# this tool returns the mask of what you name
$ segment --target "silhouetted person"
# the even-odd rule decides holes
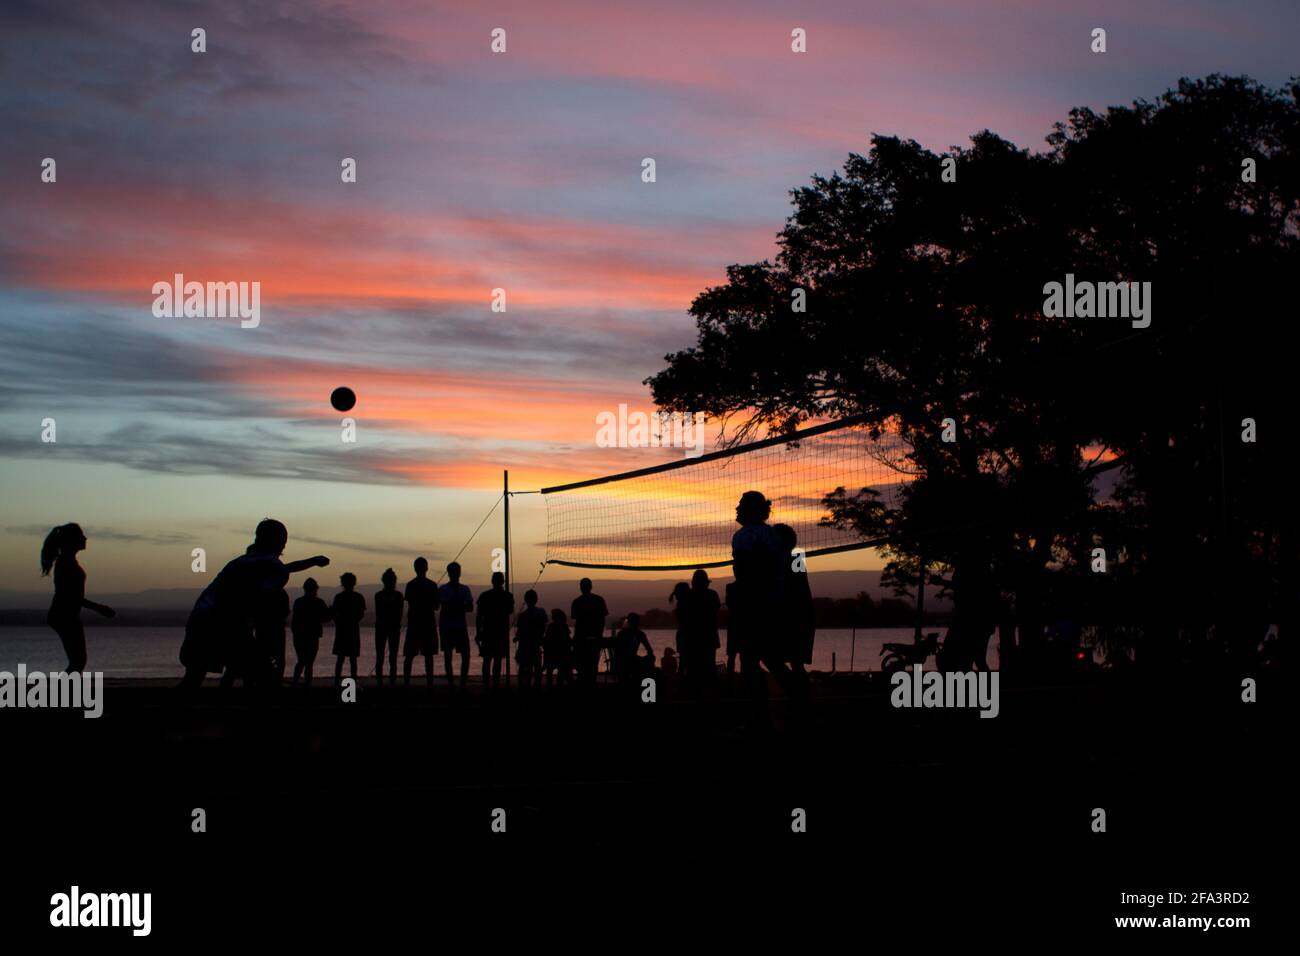
[[[343,589],[335,595],[331,609],[335,630],[332,652],[336,657],[335,674],[335,687],[340,686],[344,659],[349,660],[350,676],[355,680],[357,673],[357,658],[360,652],[360,623],[365,613],[366,604],[362,595],[354,590],[358,579],[352,572],[346,572],[339,578]]]
[[[324,623],[330,620],[331,614],[329,607],[319,596],[319,587],[315,579],[310,577],[303,582],[304,594],[294,602],[291,621],[294,648],[298,658],[293,673],[292,684],[296,686],[300,676],[305,677],[305,686],[310,688],[312,683],[313,665],[318,653]]]
[[[187,621],[180,659],[187,670],[181,686],[192,689],[200,684],[207,672],[222,673],[222,686],[229,687],[238,676],[256,680],[258,650],[253,631],[257,612],[268,592],[285,587],[290,574],[313,567],[326,567],[330,560],[323,554],[285,564],[279,558],[287,544],[288,532],[281,522],[267,517],[257,525],[253,542],[242,555],[228,562],[198,598]]]
[[[795,686],[806,695],[808,688],[808,677],[806,665],[811,665],[815,630],[814,607],[807,570],[795,570],[792,554],[797,545],[797,533],[788,525],[778,524],[773,526],[787,560],[784,595],[785,605],[783,643],[788,661],[796,679]]]
[[[721,605],[717,592],[709,587],[710,579],[704,569],[698,569],[694,572],[690,589],[682,601],[680,610],[684,611],[686,638],[684,649],[689,655],[689,661],[683,661],[685,675],[692,685],[704,693],[710,691],[716,679],[716,655],[720,645],[718,622]]]
[[[257,668],[256,680],[266,679],[267,684],[278,687],[282,682],[286,667],[286,620],[290,613],[290,600],[284,585],[267,582],[268,586],[259,591],[254,619],[254,639],[256,656],[252,666]],[[288,574],[283,574],[283,581],[287,583]]]
[[[393,569],[389,568],[381,575],[382,589],[375,596],[376,686],[382,684],[385,649],[388,654],[390,665],[390,685],[395,685],[397,673],[397,658],[400,640],[404,598],[402,593],[396,589],[397,577]]]
[[[580,595],[572,602],[570,615],[573,620],[573,646],[579,686],[594,688],[604,634],[604,622],[609,613],[603,597],[592,593],[593,582],[587,577],[580,580]]]
[[[87,540],[80,526],[73,522],[52,529],[43,543],[40,559],[42,575],[47,577],[53,569],[54,596],[47,617],[47,622],[60,639],[68,659],[67,673],[80,672],[85,668],[87,657],[84,629],[80,617],[81,608],[91,609],[109,619],[115,616],[113,608],[85,599],[85,572],[78,563],[76,554],[87,546]]]
[[[448,583],[441,586],[439,590],[440,617],[439,621],[444,657],[445,669],[450,685],[454,687],[453,668],[453,652],[459,652],[461,656],[460,681],[461,690],[465,691],[469,662],[469,643],[467,614],[475,608],[472,595],[468,587],[460,583],[461,566],[454,561],[447,565]]]
[[[519,668],[520,689],[539,688],[541,683],[542,646],[548,623],[546,612],[537,606],[538,596],[535,590],[530,589],[524,594],[525,609],[518,615],[515,641],[517,645],[515,659]]]
[[[675,676],[678,672],[678,658],[673,647],[669,647],[664,649],[660,664],[663,675],[670,677]]]
[[[953,569],[951,580],[953,599],[952,621],[936,659],[936,669],[943,671],[985,670],[988,641],[996,626],[1000,611],[997,584],[987,558],[972,558],[959,562]],[[1017,609],[1022,615],[1030,613],[1029,608],[1022,606]]]
[[[736,671],[736,662],[740,655],[742,626],[736,623],[736,617],[733,609],[738,600],[738,590],[734,581],[726,584],[724,589],[725,605],[728,609],[728,617],[726,643],[726,668],[729,684]]]
[[[668,601],[673,612],[676,625],[675,636],[675,646],[678,658],[683,668],[683,675],[686,676],[690,658],[688,645],[689,641],[687,614],[687,607],[690,591],[690,586],[685,580],[676,584],[669,596]]]
[[[404,683],[409,685],[413,661],[416,656],[424,656],[428,688],[432,689],[434,682],[434,658],[438,651],[437,613],[439,606],[439,589],[435,582],[427,577],[428,563],[424,557],[418,557],[413,564],[416,577],[407,583],[405,591],[407,610],[407,627],[403,667]]]
[[[654,653],[646,635],[639,627],[639,615],[631,612],[627,617],[625,626],[616,633],[612,643],[614,667],[619,683],[627,687],[635,687],[643,674],[653,667]],[[646,656],[640,656],[639,651],[642,647],[647,651]]]
[[[558,675],[559,684],[564,688],[572,683],[571,635],[566,616],[563,609],[552,609],[550,622],[545,633],[543,644],[544,657],[543,664],[546,676],[546,685],[548,689],[552,686],[552,675]]]
[[[766,686],[761,665],[766,667],[789,694],[793,691],[793,677],[780,651],[778,636],[784,611],[784,587],[789,558],[782,555],[782,545],[775,532],[766,522],[770,514],[770,502],[758,491],[747,491],[741,498],[736,509],[736,520],[741,526],[732,538],[733,568],[736,587],[730,596],[736,603],[730,607],[731,627],[740,629],[742,675],[754,700],[766,700]],[[764,708],[761,718],[765,723],[768,716]]]
[[[483,685],[486,690],[489,686],[489,674],[491,677],[491,690],[499,688],[502,663],[509,652],[510,637],[509,630],[514,608],[514,596],[504,589],[505,575],[500,571],[492,573],[490,589],[481,593],[477,602],[476,625],[476,638],[483,664]]]

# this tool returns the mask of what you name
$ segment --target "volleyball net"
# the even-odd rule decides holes
[[[731,564],[730,541],[737,527],[734,509],[744,491],[759,491],[773,503],[770,523],[790,524],[806,557],[872,547],[881,542],[865,540],[852,531],[821,524],[830,513],[823,499],[840,487],[851,495],[865,488],[873,490],[884,507],[895,507],[905,480],[904,443],[896,433],[874,433],[858,419],[845,419],[703,455],[614,475],[540,489],[547,506],[547,565],[613,570],[658,571],[719,567]]]

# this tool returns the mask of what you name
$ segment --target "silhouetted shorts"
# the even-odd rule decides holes
[[[479,632],[479,648],[481,657],[494,658],[505,658],[509,652],[509,631],[500,632],[486,630]]]
[[[321,638],[316,635],[294,635],[293,645],[300,663],[306,666],[312,665],[317,657]]]
[[[444,630],[442,634],[442,646],[445,653],[458,652],[468,657],[469,651],[469,637],[467,631],[450,631]]]
[[[332,648],[332,653],[337,656],[348,657],[358,657],[360,653],[360,635],[359,628],[355,625],[342,628],[336,627],[334,640]]]
[[[414,658],[418,656],[433,656],[439,651],[437,627],[423,628],[412,628],[408,627],[403,652],[406,658]]]

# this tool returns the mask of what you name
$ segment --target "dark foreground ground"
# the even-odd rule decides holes
[[[1215,949],[1237,951],[1278,937],[1293,910],[1285,894],[1296,859],[1291,688],[1263,680],[1258,704],[1243,704],[1236,675],[1145,681],[1104,675],[1076,683],[1001,688],[1001,716],[980,720],[974,712],[894,710],[884,684],[859,676],[817,682],[812,701],[795,710],[775,693],[771,732],[753,726],[751,705],[743,699],[628,701],[610,684],[594,696],[467,693],[362,686],[358,703],[343,705],[329,687],[257,700],[207,687],[188,705],[167,684],[110,684],[98,721],[62,711],[0,711],[5,845],[0,913],[6,939],[49,934],[50,895],[77,884],[85,891],[151,891],[154,943],[123,930],[62,930],[49,938],[83,948],[262,943],[411,940],[425,949],[467,939],[495,950],[516,936],[542,947],[737,944],[815,952],[896,938],[925,952],[953,934],[970,944],[1036,940],[1053,945],[1093,936],[1167,948],[1216,939]],[[1250,916],[1251,929],[1116,929],[1115,916]],[[1121,905],[1121,892],[1188,896],[1180,906]],[[1193,906],[1193,893],[1249,893],[1249,903]],[[1106,832],[1092,832],[1094,808],[1106,810]],[[192,832],[194,808],[206,813],[206,833]],[[806,813],[806,832],[791,832],[796,809]],[[497,809],[504,810],[505,833],[491,829]]]

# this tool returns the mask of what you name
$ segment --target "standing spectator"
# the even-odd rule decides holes
[[[482,660],[484,689],[498,690],[500,684],[502,661],[508,656],[510,639],[509,630],[514,607],[513,595],[504,589],[505,575],[500,571],[492,573],[490,590],[481,593],[477,603],[476,626],[476,639]]]
[[[313,665],[318,653],[320,641],[323,634],[323,624],[331,618],[330,609],[318,595],[319,587],[314,578],[307,578],[303,584],[303,596],[294,602],[291,623],[294,648],[298,659],[293,672],[292,684],[296,686],[300,676],[305,676],[305,687],[311,688]]]
[[[515,640],[518,645],[515,658],[519,668],[520,689],[540,688],[542,647],[547,625],[547,617],[545,612],[537,606],[538,596],[535,590],[529,589],[525,594],[524,599],[526,607],[519,615],[517,621],[517,631]]]
[[[394,685],[396,681],[398,646],[400,639],[404,600],[403,594],[396,589],[397,579],[395,571],[390,567],[380,576],[383,587],[375,596],[375,629],[377,686],[382,685],[384,656],[387,649],[390,665],[390,685]]]
[[[354,573],[346,572],[339,577],[343,590],[335,595],[331,609],[335,630],[332,652],[336,655],[335,686],[340,686],[344,658],[349,659],[350,675],[355,682],[357,674],[357,658],[360,652],[360,624],[366,609],[364,597],[355,590],[357,579]]]
[[[556,608],[552,610],[550,623],[547,628],[543,641],[544,661],[547,688],[551,688],[553,675],[557,675],[560,687],[568,687],[572,682],[571,635],[564,610]]]
[[[571,604],[571,615],[573,622],[573,646],[579,686],[594,688],[604,634],[604,622],[609,613],[604,598],[593,593],[593,582],[585,577],[580,580],[580,594]]]
[[[447,565],[448,583],[439,587],[440,627],[444,656],[445,670],[450,686],[454,688],[453,665],[453,651],[461,654],[460,687],[462,693],[466,688],[469,659],[469,645],[467,613],[474,609],[473,597],[468,587],[460,583],[461,567],[458,562],[453,561]]]
[[[437,613],[439,606],[439,587],[427,577],[428,561],[423,557],[418,557],[413,564],[416,577],[407,583],[405,590],[405,598],[407,609],[407,631],[404,649],[403,676],[405,685],[409,685],[414,658],[421,655],[424,659],[427,685],[431,690],[434,685],[434,659],[438,651]]]

